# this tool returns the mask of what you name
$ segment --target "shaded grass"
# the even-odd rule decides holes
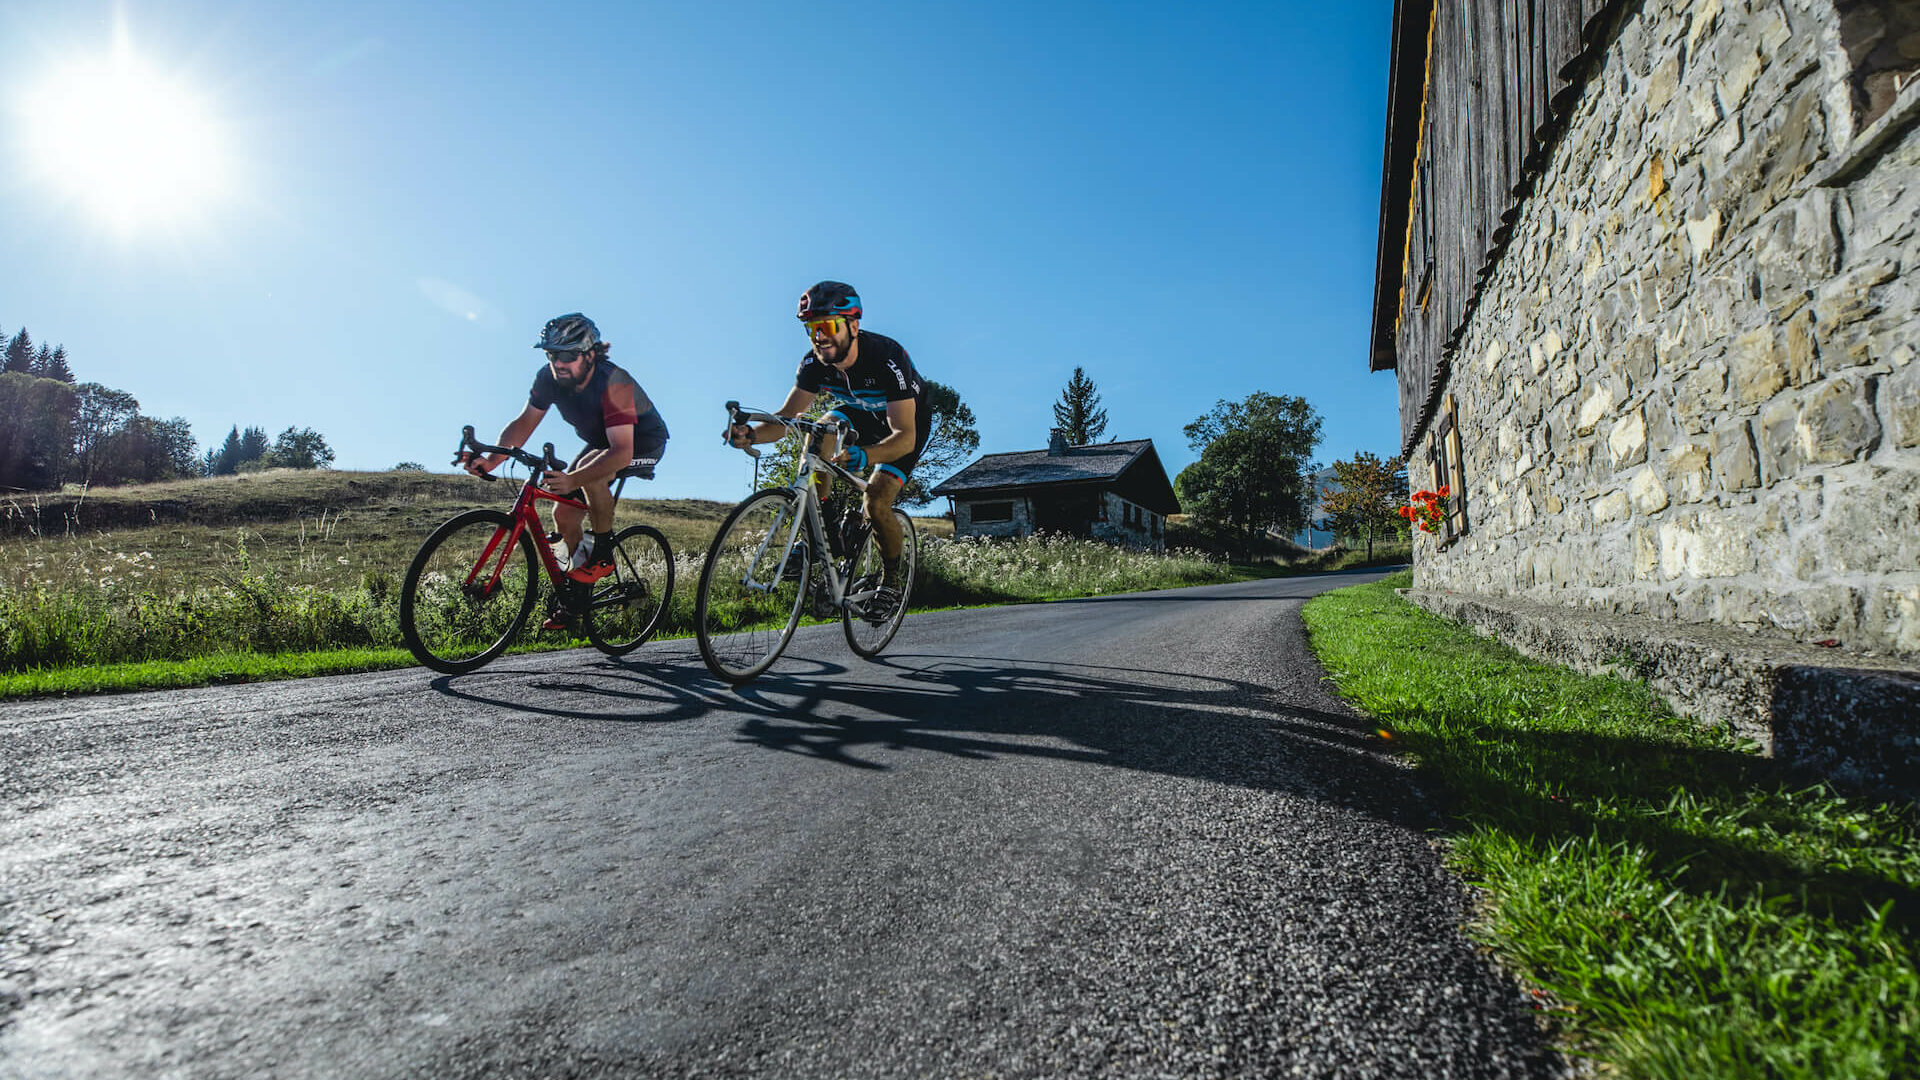
[[[1304,610],[1313,646],[1345,696],[1376,718],[1384,735],[1416,756],[1446,791],[1453,823],[1450,860],[1487,898],[1476,933],[1547,995],[1577,1047],[1638,1077],[1879,1077],[1920,1075],[1920,978],[1915,972],[1920,914],[1920,856],[1913,808],[1858,801],[1823,787],[1797,784],[1746,745],[1673,716],[1644,685],[1541,665],[1405,602],[1391,590],[1410,583],[1408,574],[1316,597]]]

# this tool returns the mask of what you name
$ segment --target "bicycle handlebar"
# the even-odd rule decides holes
[[[743,425],[754,422],[777,423],[792,431],[799,431],[814,435],[834,434],[843,442],[849,425],[842,419],[814,421],[784,416],[757,410],[743,409],[738,401],[727,401],[726,408],[732,425]],[[750,444],[742,450],[755,458],[762,455]]]
[[[463,426],[462,438],[452,464],[463,464],[462,456],[469,453],[482,454],[501,454],[529,468],[536,478],[542,472],[565,472],[565,464],[556,458],[553,444],[549,442],[543,445],[543,456],[537,457],[518,447],[507,447],[481,443],[475,437],[473,425]],[[481,478],[490,482],[500,479],[489,472],[481,474]]]

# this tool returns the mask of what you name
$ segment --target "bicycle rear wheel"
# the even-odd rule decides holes
[[[666,537],[652,527],[637,524],[622,531],[613,539],[614,573],[592,586],[583,619],[587,638],[602,652],[615,656],[627,654],[658,631],[668,609],[675,580],[675,563]]]
[[[878,539],[869,527],[853,557],[845,606],[842,613],[843,628],[849,645],[856,654],[869,659],[878,655],[895,636],[904,618],[917,572],[917,538],[911,519],[896,507],[892,512],[902,534],[902,545],[897,604],[883,617],[868,619],[866,609],[882,581],[883,566]]]
[[[536,597],[536,558],[531,537],[523,529],[516,543],[512,541],[515,522],[511,515],[496,510],[472,510],[450,519],[424,541],[404,576],[400,600],[400,623],[408,649],[424,666],[453,675],[474,670],[501,654],[523,626]]]
[[[756,678],[775,662],[788,643],[800,619],[810,570],[811,552],[807,545],[790,546],[795,517],[802,512],[802,499],[786,489],[769,489],[750,496],[730,513],[712,543],[698,584],[695,615],[696,636],[702,657],[716,676],[738,684]]]

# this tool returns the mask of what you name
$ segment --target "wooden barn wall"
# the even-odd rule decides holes
[[[1427,81],[1420,130],[1392,134],[1416,147],[1395,341],[1395,364],[1399,377],[1403,453],[1410,454],[1429,423],[1451,360],[1450,351],[1476,306],[1480,285],[1496,264],[1512,223],[1583,84],[1601,39],[1624,4],[1621,0],[1435,0],[1425,73]]]

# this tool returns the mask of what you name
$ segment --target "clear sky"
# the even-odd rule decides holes
[[[1060,391],[1077,364],[1098,383],[1114,438],[1152,437],[1172,475],[1194,458],[1180,429],[1215,403],[1259,390],[1307,397],[1326,419],[1321,461],[1397,448],[1393,376],[1366,370],[1391,4],[1227,3],[495,3],[16,0],[1,10],[0,328],[66,346],[77,377],[130,391],[154,417],[185,416],[204,448],[236,424],[319,429],[348,469],[383,469],[407,459],[444,469],[464,422],[491,438],[520,408],[541,356],[530,347],[547,317],[586,311],[657,404],[674,437],[651,494],[735,499],[751,480],[745,457],[719,444],[725,399],[776,407],[807,344],[792,314],[799,292],[821,277],[853,282],[866,302],[864,327],[900,339],[924,375],[956,387],[977,413],[983,453],[1042,447]],[[571,453],[579,444],[555,411],[534,438]]]

